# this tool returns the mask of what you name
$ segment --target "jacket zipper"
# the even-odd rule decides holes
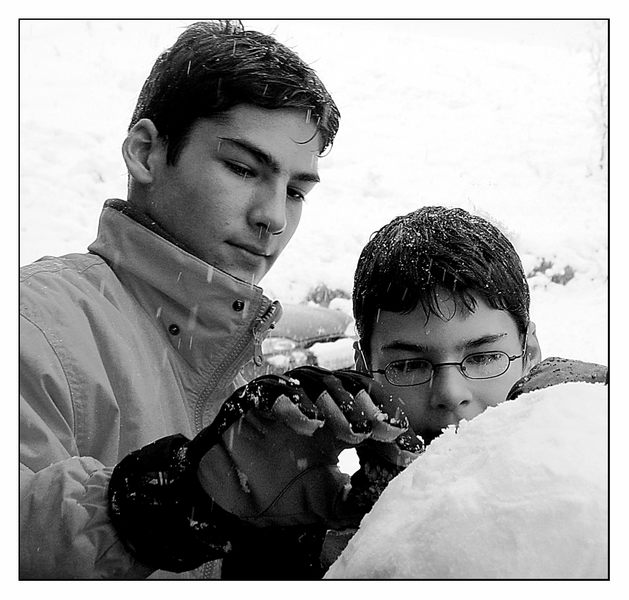
[[[233,349],[218,366],[200,395],[195,406],[194,425],[196,434],[203,428],[203,415],[207,401],[218,385],[227,377],[220,375],[243,354],[249,345],[249,336],[248,331],[238,342]],[[277,301],[273,301],[267,309],[261,308],[261,315],[254,320],[252,330],[254,345],[254,362],[258,367],[262,362],[261,344],[266,334],[281,316],[282,312],[281,304]],[[220,574],[221,559],[204,564],[201,575],[202,579],[213,579],[218,568]]]
[[[195,406],[194,425],[196,434],[203,428],[203,416],[206,404],[212,393],[218,388],[220,383],[226,379],[225,370],[239,359],[246,351],[250,341],[250,333],[246,332],[214,371],[207,384],[200,395]],[[259,366],[262,362],[261,344],[267,333],[281,316],[282,312],[281,304],[277,301],[273,301],[267,309],[261,308],[261,315],[254,320],[251,332],[254,342],[254,363]]]
[[[261,366],[263,362],[262,343],[268,332],[268,331],[274,327],[276,322],[281,318],[282,313],[282,309],[281,305],[278,301],[274,301],[266,312],[258,319],[254,323],[253,330],[252,330],[254,342],[254,364],[257,366]]]

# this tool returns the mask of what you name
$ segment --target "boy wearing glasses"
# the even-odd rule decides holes
[[[534,323],[529,318],[530,292],[520,258],[510,241],[492,223],[458,208],[425,207],[394,220],[375,233],[361,253],[354,279],[353,305],[359,339],[356,345],[356,363],[359,370],[369,373],[393,396],[399,398],[412,428],[427,446],[446,427],[475,417],[486,409],[527,391],[569,381],[604,382],[606,378],[606,367],[562,359],[542,360]],[[417,455],[397,451],[394,446],[368,441],[357,449],[362,468],[352,477],[353,491],[368,508],[375,501],[386,484]]]

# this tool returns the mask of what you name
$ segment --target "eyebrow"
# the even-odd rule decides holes
[[[279,161],[269,153],[248,141],[238,138],[222,137],[218,136],[219,140],[228,142],[235,145],[251,155],[257,160],[270,168],[275,173],[281,172],[281,167]],[[304,182],[320,183],[320,178],[316,173],[304,172],[292,176],[291,179]]]
[[[456,345],[456,350],[465,350],[474,349],[484,345],[493,343],[508,335],[505,331],[501,333],[484,335],[480,337],[462,341]],[[425,345],[399,340],[394,340],[382,346],[380,350],[397,350],[418,353],[427,353],[429,348]]]
[[[501,333],[493,334],[488,334],[480,337],[465,341],[458,345],[456,349],[470,349],[479,347],[483,345],[494,343],[500,339],[508,335],[505,331]]]

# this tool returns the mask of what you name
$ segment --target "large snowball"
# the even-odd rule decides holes
[[[607,386],[571,382],[525,395],[490,409],[471,421],[461,423],[457,432],[453,426],[430,445],[424,454],[390,483],[338,560],[330,568],[325,578],[519,578],[607,578],[608,557],[608,495]]]

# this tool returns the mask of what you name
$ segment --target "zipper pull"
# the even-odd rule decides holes
[[[275,324],[282,317],[282,308],[279,301],[273,301],[271,305],[264,315],[255,321],[252,332],[254,340],[254,355],[253,359],[256,366],[261,366],[263,362],[262,343],[268,331],[273,328]]]

